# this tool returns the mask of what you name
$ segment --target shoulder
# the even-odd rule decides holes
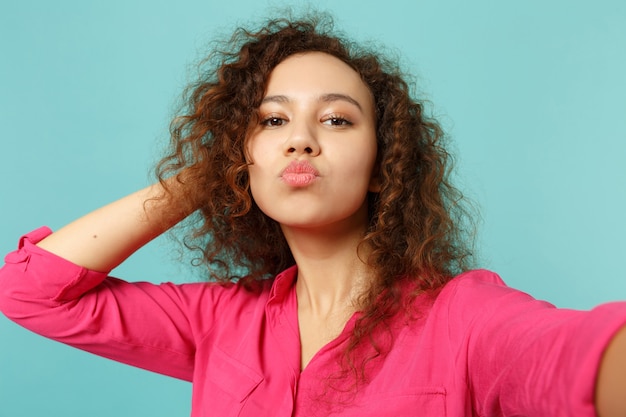
[[[433,305],[431,312],[440,319],[445,319],[451,326],[464,333],[474,327],[481,327],[487,323],[503,320],[510,320],[533,311],[542,314],[555,310],[555,306],[547,302],[535,299],[530,295],[522,291],[509,287],[497,273],[485,269],[465,272],[453,278],[441,289]]]
[[[475,304],[484,305],[483,303],[497,300],[503,298],[514,298],[522,300],[528,300],[533,298],[529,295],[522,291],[509,287],[499,275],[493,271],[482,269],[478,269],[465,272],[453,278],[440,290],[439,299],[446,300],[464,301],[470,304]]]
[[[446,287],[462,286],[464,287],[481,286],[485,285],[489,286],[493,285],[499,287],[506,286],[504,280],[495,272],[485,269],[468,270],[460,274],[451,279],[446,285]]]

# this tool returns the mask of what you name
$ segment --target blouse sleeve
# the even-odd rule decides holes
[[[198,309],[202,292],[208,284],[191,284],[181,285],[165,284],[157,285],[145,282],[130,283],[111,277],[107,273],[87,270],[40,248],[35,244],[52,232],[47,228],[41,228],[26,235],[20,239],[18,250],[7,255],[4,266],[0,271],[0,310],[10,319],[36,333],[93,353],[128,364],[185,380],[192,380],[196,339],[200,331],[190,319],[190,310]],[[210,321],[211,309],[207,309],[203,312]]]
[[[467,373],[475,409],[480,416],[553,416],[596,417],[594,398],[596,377],[604,350],[617,331],[626,324],[626,303],[612,303],[601,305],[590,311],[580,311],[556,308],[548,303],[536,300],[522,292],[506,287],[497,275],[483,270],[479,283],[461,280],[455,288],[456,293],[453,310],[459,305],[469,306],[462,318],[456,322],[465,329],[457,328],[458,334],[462,333],[467,351]]]

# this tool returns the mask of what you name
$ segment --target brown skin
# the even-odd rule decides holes
[[[622,417],[626,416],[626,327],[620,330],[614,337],[604,353],[598,373],[596,388],[596,407],[599,417]]]
[[[76,264],[92,270],[107,272],[115,268],[136,251],[143,246],[183,219],[190,213],[192,209],[176,204],[172,204],[171,200],[164,198],[165,193],[161,184],[158,183],[117,200],[82,217],[56,231],[38,243],[39,246]],[[167,181],[171,198],[184,193],[184,186],[175,177]]]

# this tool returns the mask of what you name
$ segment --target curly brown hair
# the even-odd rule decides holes
[[[251,127],[258,122],[257,110],[262,102],[269,74],[279,63],[291,55],[315,51],[329,54],[343,61],[357,72],[374,95],[378,148],[376,169],[380,182],[380,192],[369,194],[369,228],[361,243],[370,249],[366,262],[373,270],[374,286],[360,299],[363,308],[345,355],[351,369],[358,373],[363,367],[354,366],[349,353],[353,351],[405,303],[406,283],[410,284],[412,297],[423,291],[440,288],[455,275],[467,269],[471,258],[471,235],[461,193],[449,183],[450,155],[445,149],[443,132],[438,124],[424,113],[424,103],[411,97],[410,87],[396,64],[385,58],[378,51],[370,52],[334,33],[331,19],[319,16],[314,18],[272,20],[259,30],[238,29],[228,42],[204,61],[202,78],[187,89],[185,114],[175,119],[171,124],[172,151],[157,166],[158,177],[164,185],[166,178],[185,171],[184,180],[189,191],[179,204],[198,207],[185,240],[187,247],[201,251],[200,261],[208,267],[210,279],[222,282],[237,280],[252,290],[258,280],[269,279],[293,264],[294,259],[278,224],[259,209],[251,196],[244,146]],[[374,352],[370,358],[380,355],[384,349],[373,340]]]

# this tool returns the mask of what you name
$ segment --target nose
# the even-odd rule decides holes
[[[284,151],[286,155],[299,155],[306,154],[312,156],[317,156],[320,152],[320,148],[315,127],[313,124],[304,120],[293,121],[289,124],[291,128],[284,145],[285,147]]]

